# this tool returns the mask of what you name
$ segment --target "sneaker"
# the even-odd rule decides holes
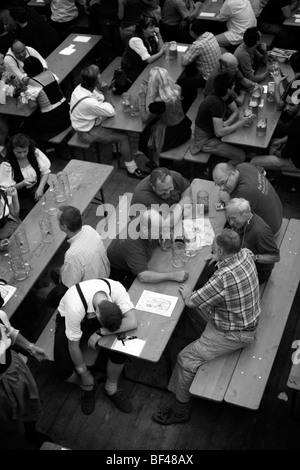
[[[116,406],[119,410],[125,413],[130,413],[132,410],[132,405],[130,399],[126,397],[125,396],[121,390],[116,391],[113,395],[108,395],[106,391],[105,390],[106,395]]]
[[[152,415],[152,419],[156,422],[163,425],[167,425],[183,423],[188,422],[190,419],[190,415],[188,411],[183,415],[179,416],[175,414],[172,408],[168,408],[157,412]]]
[[[127,174],[130,178],[143,179],[147,176],[148,176],[149,173],[142,172],[138,167],[133,173],[131,173],[128,171],[127,170]]]
[[[89,391],[85,391],[82,393],[81,400],[81,409],[83,413],[87,415],[91,414],[94,410],[95,406],[95,397],[96,387],[94,387],[93,390]]]

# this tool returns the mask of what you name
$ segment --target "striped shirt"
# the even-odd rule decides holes
[[[256,268],[252,256],[252,252],[245,248],[238,253],[217,263],[218,268],[206,284],[200,289],[192,294],[189,300],[199,312],[205,316],[209,316],[212,322],[216,328],[225,331],[244,330],[248,327],[257,324],[261,312],[259,286]]]
[[[197,38],[188,49],[182,58],[182,64],[185,66],[195,61],[199,73],[203,76],[204,80],[207,80],[211,73],[218,63],[219,59],[221,55],[221,51],[218,43],[214,35],[210,32],[206,32]]]

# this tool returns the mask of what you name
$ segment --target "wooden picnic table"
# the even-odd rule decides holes
[[[200,12],[197,19],[212,21],[216,21],[216,17],[219,13],[223,4],[223,0],[205,0],[202,4],[202,6]]]
[[[67,235],[60,230],[55,216],[50,217],[54,235],[53,241],[48,243],[43,242],[39,226],[39,222],[45,215],[41,199],[33,208],[17,229],[15,234],[23,227],[26,232],[30,248],[30,252],[23,255],[24,260],[30,264],[31,268],[29,276],[22,281],[16,281],[10,268],[9,263],[9,256],[5,256],[3,252],[0,253],[0,277],[5,279],[9,285],[18,287],[15,293],[2,308],[10,318],[34,285],[65,239]],[[70,178],[71,174],[78,179],[75,187],[71,189],[72,195],[68,198],[66,202],[57,203],[57,207],[62,204],[69,204],[78,208],[82,214],[89,204],[108,179],[114,168],[113,166],[77,160],[71,160],[64,169]],[[12,235],[11,239],[12,245],[14,241]],[[49,192],[51,188],[46,191]]]
[[[141,133],[147,125],[143,123],[140,115],[135,116],[131,116],[130,113],[124,113],[122,107],[122,101],[116,99],[115,116],[104,120],[102,123],[102,127],[118,130],[123,130],[129,132],[136,132]],[[128,91],[133,96],[138,96],[140,91],[141,85],[143,79],[149,80],[149,73],[151,68],[157,66],[167,69],[171,77],[176,81],[182,73],[184,68],[181,64],[181,58],[184,52],[179,50],[178,55],[176,60],[171,60],[167,61],[164,55],[146,67],[135,81]],[[185,50],[189,46],[182,44],[178,44],[178,47]],[[112,95],[112,101],[114,101],[114,97]]]
[[[263,106],[257,108],[257,115],[254,116],[252,123],[249,127],[243,127],[228,135],[222,137],[221,141],[232,144],[266,149],[269,145],[271,139],[280,117],[281,113],[277,108],[275,101],[271,102],[267,100],[266,88],[262,95]],[[256,131],[257,121],[263,117],[267,117],[267,130],[265,136],[258,136]],[[285,64],[280,64],[283,74],[288,75],[288,79],[292,79],[294,75],[291,65],[283,63]],[[251,96],[251,92],[247,90],[245,98],[244,105],[239,108],[240,115],[242,115],[249,102]],[[268,83],[273,81],[272,77],[268,76],[264,81],[259,84],[267,86]],[[262,71],[266,70],[267,65],[260,67]]]
[[[184,302],[178,290],[179,283],[172,281],[161,282],[156,284],[146,283],[142,283],[136,278],[129,291],[132,302],[136,305],[144,290],[153,291],[159,293],[177,297],[178,300],[170,317],[168,317],[140,310],[136,310],[136,315],[138,323],[138,327],[130,333],[145,341],[145,344],[138,358],[153,362],[159,361],[177,324],[185,306]],[[156,248],[151,259],[148,264],[149,269],[160,272],[184,270],[189,272],[189,277],[187,281],[193,289],[206,264],[205,258],[211,251],[211,246],[206,246],[198,250],[196,257],[188,258],[184,268],[175,268],[172,264],[172,255],[171,250],[164,251],[159,247]],[[210,204],[208,216],[215,234],[220,233],[225,223],[225,211],[215,211],[214,202],[219,202],[219,192],[214,183],[215,182],[199,179],[195,179],[192,184],[193,203],[196,203],[197,192],[201,189],[209,192],[210,200]],[[116,337],[115,335],[110,335],[101,338],[99,342],[100,346],[110,349]]]

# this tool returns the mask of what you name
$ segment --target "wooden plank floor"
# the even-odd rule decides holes
[[[241,409],[233,406],[197,399],[192,400],[192,417],[189,423],[162,427],[152,421],[151,416],[154,411],[170,402],[172,395],[166,391],[162,391],[121,378],[120,385],[131,397],[134,409],[130,414],[121,413],[112,405],[104,394],[104,382],[100,383],[97,390],[97,400],[95,412],[87,417],[80,411],[80,390],[71,385],[63,383],[55,376],[52,363],[46,362],[39,364],[31,358],[28,363],[38,384],[43,407],[43,413],[38,424],[39,430],[48,434],[55,443],[71,449],[108,450],[227,450],[263,449],[268,450],[290,449],[299,450],[299,421],[289,418],[289,402],[278,398],[281,393],[290,398],[290,391],[286,386],[291,363],[291,345],[294,339],[300,339],[300,288],[297,293],[285,331],[264,396],[259,412]],[[166,385],[166,366],[164,358],[157,364],[152,365],[138,360],[133,361],[127,365],[127,376],[164,386]],[[133,191],[138,180],[128,178],[124,170],[116,170],[104,189],[106,201],[116,205],[120,194]],[[284,200],[285,216],[299,218],[299,192],[289,192],[285,181],[279,188],[280,195]],[[37,335],[53,311],[42,307],[33,325],[35,335]],[[92,204],[85,213],[84,221],[95,227],[100,219],[95,216],[97,206]],[[53,173],[63,168],[68,161],[50,155]],[[185,338],[172,340],[173,361],[178,352],[184,345]],[[111,163],[110,153],[104,151],[105,158],[103,163]],[[300,402],[295,416],[300,417]],[[88,157],[94,162],[94,154]]]

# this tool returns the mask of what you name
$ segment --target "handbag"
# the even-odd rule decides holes
[[[120,95],[128,90],[132,84],[132,81],[128,78],[124,69],[120,68],[114,71],[114,74],[112,80],[110,84],[109,89],[111,89],[113,94],[118,95]]]

